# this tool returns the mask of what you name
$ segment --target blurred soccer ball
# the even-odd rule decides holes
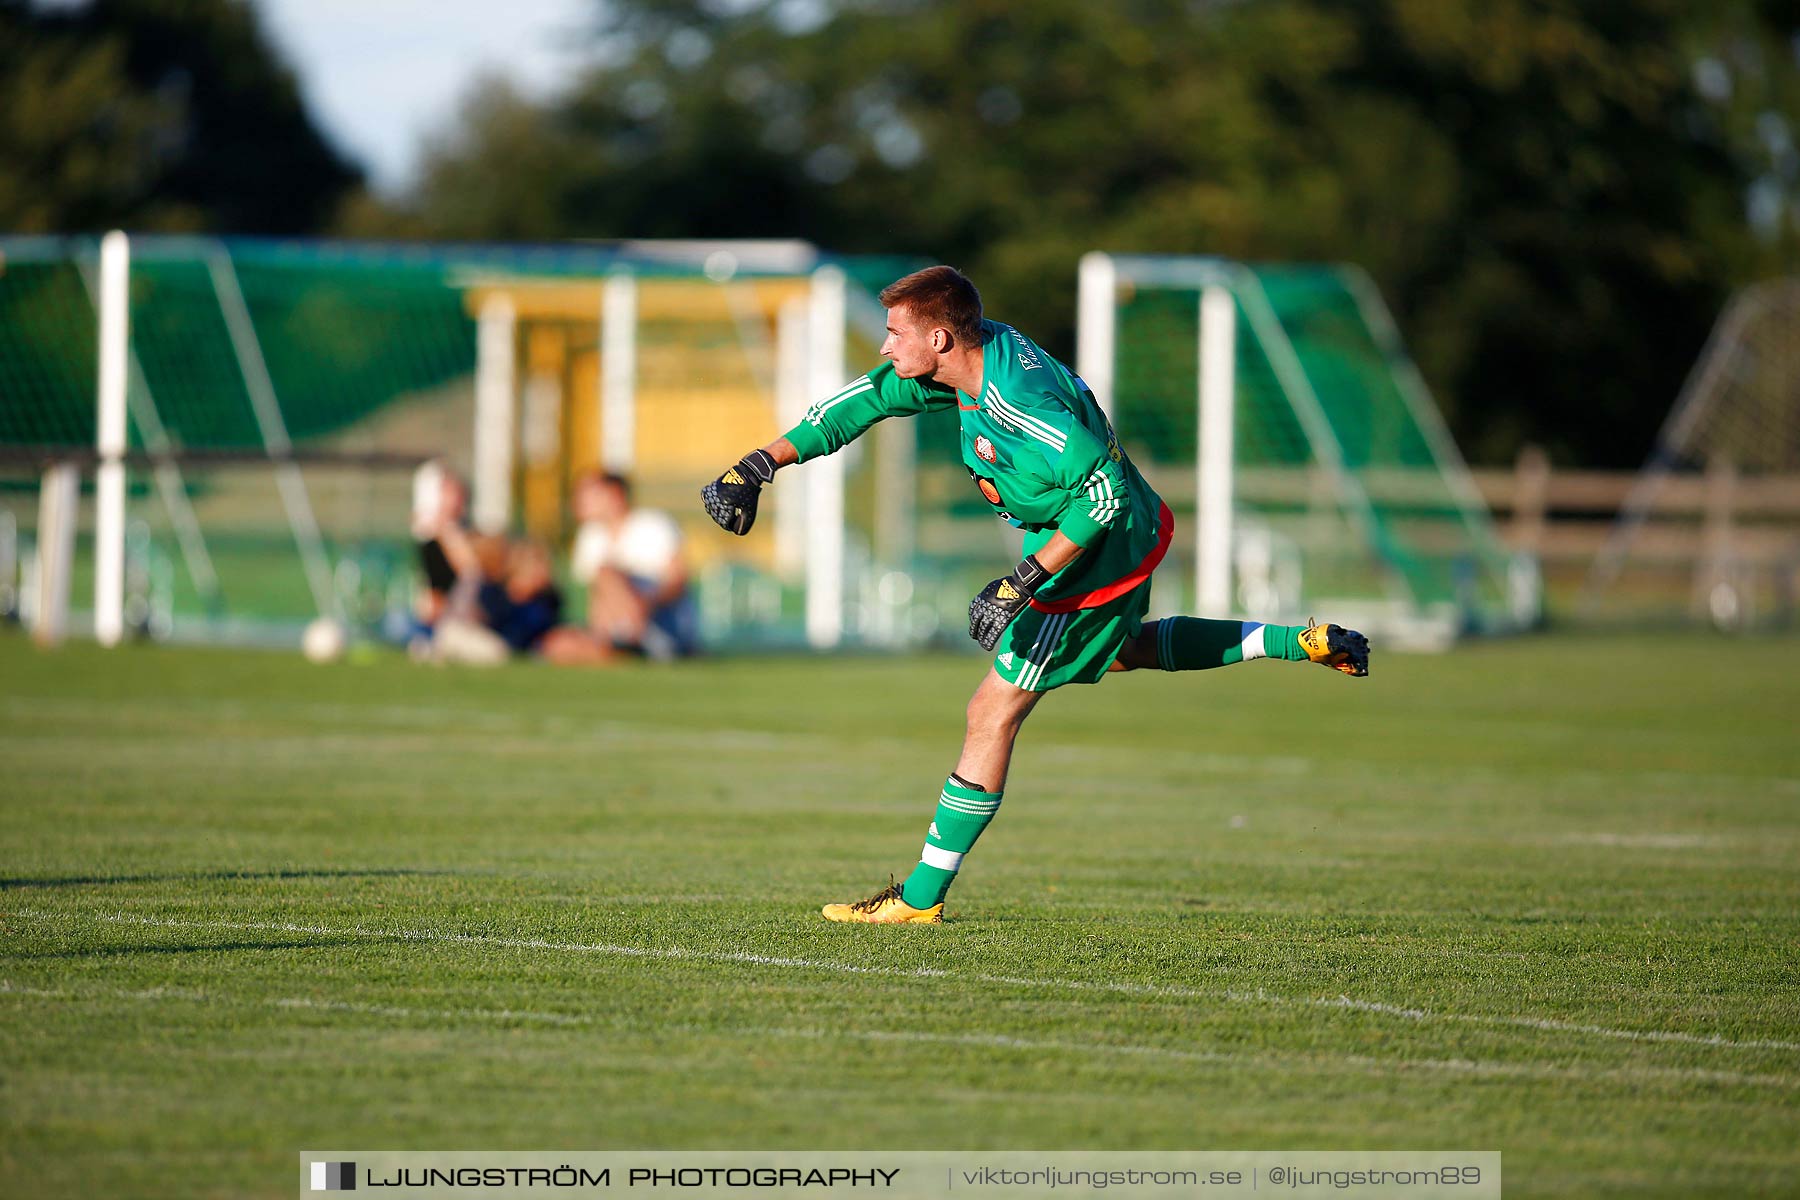
[[[342,624],[333,618],[321,617],[310,623],[303,632],[302,649],[307,660],[318,663],[334,662],[342,658],[346,648],[346,634]]]

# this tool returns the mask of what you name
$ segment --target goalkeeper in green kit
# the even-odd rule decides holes
[[[987,585],[970,604],[970,636],[997,657],[969,703],[962,754],[942,789],[919,862],[906,879],[860,901],[823,907],[830,921],[939,924],[946,894],[966,855],[1000,808],[1015,738],[1041,695],[1064,684],[1097,684],[1109,671],[1207,669],[1264,657],[1323,664],[1355,677],[1368,674],[1368,645],[1363,635],[1331,624],[1293,627],[1179,616],[1145,623],[1152,574],[1171,544],[1171,512],[1129,461],[1086,384],[1014,328],[983,318],[979,294],[971,282],[951,267],[935,266],[902,278],[880,293],[888,324],[881,365],[813,406],[795,429],[726,470],[701,492],[709,515],[730,533],[749,533],[761,491],[779,468],[836,452],[883,419],[955,408],[960,415],[962,461],[998,517],[1027,531],[1026,556],[1009,574]]]

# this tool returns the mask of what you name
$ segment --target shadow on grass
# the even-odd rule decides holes
[[[441,869],[304,869],[265,871],[225,871],[132,875],[101,875],[29,878],[0,878],[0,890],[94,886],[121,884],[198,882],[202,881],[342,879],[456,875],[465,873]]]
[[[74,960],[159,954],[178,955],[254,951],[309,949],[367,943],[367,939],[353,938],[327,939],[275,939],[214,943],[107,946],[95,948],[0,954],[0,958],[17,961]]]

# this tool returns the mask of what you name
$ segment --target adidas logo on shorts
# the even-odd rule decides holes
[[[1001,666],[1011,670],[1013,664],[1013,656],[1012,652],[1007,652],[1000,655],[997,660]]]

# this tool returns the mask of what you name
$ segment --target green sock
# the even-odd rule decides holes
[[[941,794],[919,863],[902,885],[902,899],[910,906],[921,909],[929,908],[943,900],[959,870],[963,858],[995,815],[1002,800],[1002,793],[985,791],[966,785],[953,774]]]
[[[1265,657],[1303,662],[1308,658],[1298,639],[1307,626],[1289,626],[1178,616],[1163,619],[1155,623],[1158,667],[1166,671],[1202,670]]]

